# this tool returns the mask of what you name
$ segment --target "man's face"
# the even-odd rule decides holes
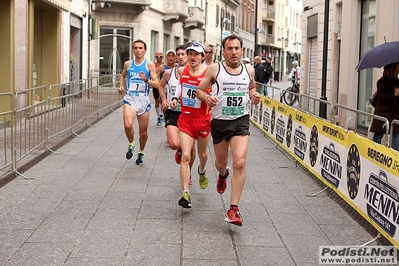
[[[139,43],[134,43],[133,48],[133,53],[135,57],[136,58],[140,58],[144,57],[144,56],[146,52],[146,48],[145,50],[144,45],[145,44],[137,42]]]
[[[272,61],[272,59],[270,58],[268,58],[266,59],[267,63],[271,63]]]
[[[170,52],[166,55],[167,64],[168,63],[169,65],[174,64],[174,63],[176,59],[176,55],[175,57],[174,53]]]
[[[227,40],[225,43],[225,47],[223,51],[223,55],[226,61],[231,64],[238,63],[240,62],[242,54],[243,54],[243,49],[241,48],[240,41],[237,39],[233,39],[235,40]]]
[[[202,64],[202,54],[197,52],[193,50],[189,50],[187,51],[188,63],[189,63],[191,67],[195,67],[201,64]]]
[[[159,64],[161,64],[163,59],[163,55],[162,52],[156,52],[155,55],[156,62]]]
[[[210,59],[213,57],[213,51],[212,47],[209,47],[209,46],[205,48],[205,60]]]
[[[178,51],[177,49],[177,53],[176,55],[179,66],[185,66],[187,64],[187,60],[188,60],[186,51],[183,49],[179,49]]]

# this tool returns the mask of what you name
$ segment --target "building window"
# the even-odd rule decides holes
[[[168,34],[164,34],[163,45],[163,49],[164,53],[171,48],[170,45],[170,35]]]
[[[216,4],[216,27],[220,26],[219,25],[220,17],[219,10],[219,6],[220,5]]]
[[[267,34],[272,34],[273,36],[273,25],[268,25],[267,28]]]
[[[375,39],[375,26],[376,4],[376,0],[362,0],[361,21],[361,26],[360,53],[362,56],[365,52],[374,47]],[[363,111],[367,111],[368,99],[374,86],[373,81],[373,68],[360,71],[359,75],[358,96],[358,104],[357,109]],[[359,118],[359,126],[367,127],[370,123],[366,117],[361,115]]]
[[[159,48],[159,33],[156,31],[151,31],[151,40],[150,55],[151,53],[150,58],[155,58],[155,53]]]
[[[174,40],[174,48],[175,48],[180,45],[180,37],[176,37],[175,35]]]

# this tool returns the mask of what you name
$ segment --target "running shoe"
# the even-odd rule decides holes
[[[190,176],[189,185],[192,185],[193,181],[192,180],[191,174]]]
[[[160,117],[160,120],[161,124],[164,123],[164,118],[162,114]]]
[[[144,152],[138,152],[137,158],[136,160],[136,164],[138,165],[142,165],[144,163],[144,159],[145,155]]]
[[[184,208],[191,208],[191,197],[189,192],[187,191],[185,191],[180,199],[178,203],[178,204]]]
[[[177,164],[181,164],[181,159],[182,153],[181,149],[177,149],[175,155],[175,161]]]
[[[161,119],[159,116],[157,119],[157,125],[160,126],[162,124]]]
[[[199,170],[200,166],[198,166],[199,182],[200,187],[203,189],[207,188],[208,184],[208,178],[206,174],[206,173],[205,169],[203,174],[199,173]]]
[[[226,189],[227,183],[226,181],[229,175],[231,168],[227,166],[226,169],[226,175],[223,177],[219,175],[217,182],[217,191],[219,194],[223,194],[224,193]]]
[[[237,206],[232,206],[227,212],[224,219],[226,222],[231,223],[238,226],[242,226],[242,221],[243,221],[239,210]]]
[[[126,159],[131,159],[133,157],[135,148],[136,146],[135,144],[131,145],[133,144],[129,144],[128,149],[126,153]]]

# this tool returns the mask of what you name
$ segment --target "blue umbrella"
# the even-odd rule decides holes
[[[371,49],[364,54],[360,60],[356,68],[357,72],[358,71],[369,68],[381,68],[381,67],[392,63],[399,62],[399,41],[393,42],[386,42],[382,44]]]

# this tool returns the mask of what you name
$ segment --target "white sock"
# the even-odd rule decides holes
[[[160,115],[162,112],[161,106],[155,108],[157,116],[160,117]]]

